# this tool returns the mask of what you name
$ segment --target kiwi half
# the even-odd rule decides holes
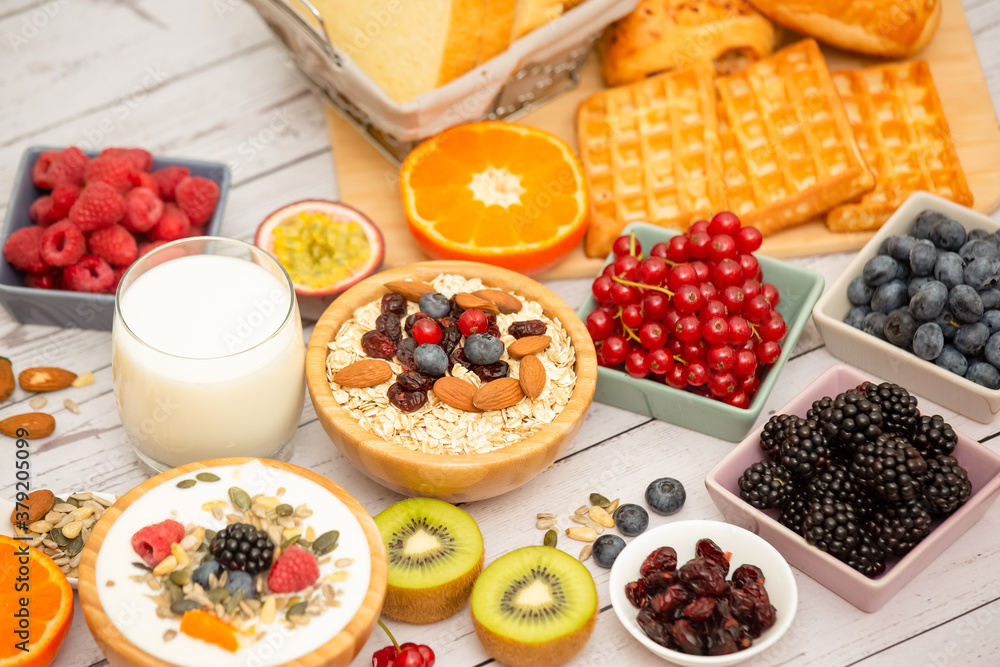
[[[485,651],[497,661],[511,667],[550,667],[568,662],[581,650],[591,635],[597,618],[598,602],[595,584],[587,568],[575,558],[556,548],[535,546],[521,548],[500,557],[485,569],[474,586],[471,601],[471,612],[476,633]]]
[[[468,513],[446,502],[427,498],[412,498],[394,504],[376,516],[375,520],[387,550],[388,570],[388,590],[383,612],[391,619],[414,624],[432,623],[454,615],[468,600],[474,583],[482,570],[484,555],[482,534],[477,524]]]

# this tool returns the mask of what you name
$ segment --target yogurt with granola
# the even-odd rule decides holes
[[[359,611],[368,589],[371,573],[371,555],[363,528],[345,504],[314,481],[253,461],[245,464],[207,468],[181,475],[148,491],[127,508],[109,529],[96,559],[95,580],[101,605],[113,624],[127,639],[151,656],[186,667],[216,667],[220,665],[266,667],[286,663],[316,650],[340,632]]]

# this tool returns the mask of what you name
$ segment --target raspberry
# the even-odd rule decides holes
[[[138,247],[138,255],[140,256],[144,255],[161,246],[166,244],[168,241],[156,241],[152,242],[141,243]]]
[[[114,272],[106,261],[95,255],[89,254],[83,256],[76,264],[66,267],[63,272],[63,279],[66,289],[83,292],[98,293],[104,292],[110,288],[114,281]]]
[[[155,178],[150,173],[144,172],[134,172],[132,181],[133,187],[140,187],[147,188],[154,192],[159,199],[160,196],[160,191],[159,186]]]
[[[43,195],[34,201],[29,208],[29,216],[32,221],[43,226],[52,222],[53,218],[50,217],[52,213],[53,205],[52,197],[48,195]]]
[[[78,147],[69,147],[61,151],[47,151],[42,153],[33,168],[32,175],[35,185],[41,188],[49,189],[63,185],[78,185],[82,182],[84,172],[88,164],[88,158]]]
[[[319,572],[315,557],[297,545],[293,545],[281,553],[271,568],[268,580],[268,586],[273,593],[290,593],[298,591],[312,585],[319,578]]]
[[[52,191],[51,196],[52,207],[49,213],[49,218],[54,221],[58,221],[67,217],[72,206],[79,197],[81,190],[79,186],[70,184],[56,186]]]
[[[24,283],[25,287],[40,289],[55,289],[55,278],[52,272],[47,272],[45,273],[29,273],[25,276]]]
[[[85,184],[89,185],[100,182],[107,183],[123,193],[132,188],[132,177],[134,170],[132,162],[125,157],[111,156],[101,156],[91,161],[87,166],[84,175]]]
[[[201,225],[208,221],[212,216],[219,198],[219,185],[211,180],[199,177],[189,177],[178,183],[175,193],[175,197],[179,206],[188,216],[192,224]]]
[[[50,266],[61,267],[72,265],[79,261],[86,251],[87,245],[83,234],[77,226],[68,220],[63,220],[45,229],[41,239],[41,256]]]
[[[112,267],[114,274],[114,279],[111,286],[108,291],[111,293],[117,292],[118,287],[121,280],[124,274],[127,270],[129,266],[119,266],[117,267]]]
[[[205,236],[205,230],[203,225],[191,225],[188,236],[190,237]]]
[[[186,237],[190,229],[190,220],[183,210],[173,203],[165,204],[163,215],[149,233],[151,240],[171,241]]]
[[[108,227],[119,222],[124,215],[125,207],[125,201],[121,194],[112,186],[106,183],[99,182],[85,187],[69,212],[69,219],[77,225],[85,233],[104,227]]]
[[[176,521],[168,519],[160,523],[147,526],[136,532],[131,539],[131,546],[139,557],[150,567],[154,567],[170,554],[170,547],[172,543],[179,543],[184,537],[184,526]]]
[[[170,166],[156,171],[151,174],[158,184],[161,196],[164,200],[171,200],[175,198],[175,190],[177,186],[181,181],[190,176],[190,172],[187,168],[176,166]]]
[[[125,197],[125,213],[121,224],[129,231],[139,233],[148,231],[154,227],[163,215],[164,205],[154,190],[144,187],[135,187]]]
[[[30,226],[16,231],[7,238],[3,248],[3,254],[6,260],[16,268],[33,273],[41,273],[47,271],[48,267],[41,255],[41,238],[44,231],[40,226]]]
[[[140,148],[122,148],[113,147],[104,149],[98,157],[119,157],[124,158],[130,161],[135,172],[147,172],[152,168],[153,156],[147,151]]]
[[[91,233],[88,239],[88,245],[91,251],[112,265],[119,266],[129,266],[138,256],[138,252],[136,240],[128,230],[120,224],[97,230]]]
[[[32,168],[32,178],[35,185],[40,188],[47,189],[52,187],[49,178],[49,171],[58,153],[57,151],[44,151],[39,156]]]

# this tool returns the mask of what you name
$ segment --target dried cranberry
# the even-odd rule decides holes
[[[391,404],[404,412],[412,412],[417,410],[425,404],[427,400],[427,394],[423,391],[407,391],[398,383],[393,383],[388,390],[388,398]]]
[[[685,616],[691,620],[700,621],[705,620],[712,616],[716,608],[716,602],[715,598],[709,597],[700,597],[683,608]]]
[[[732,582],[736,587],[741,588],[751,581],[755,581],[762,584],[766,581],[763,573],[757,566],[749,564],[744,564],[735,570],[732,576]]]
[[[497,315],[492,313],[486,313],[487,321],[487,326],[490,327],[497,326]]]
[[[508,376],[509,368],[509,364],[504,361],[498,361],[494,363],[486,365],[470,365],[469,369],[476,374],[482,382],[487,383],[494,380]]]
[[[768,629],[775,623],[776,617],[776,608],[772,605],[757,605],[754,614],[757,625],[758,634]]]
[[[640,574],[644,576],[654,572],[672,572],[676,570],[677,562],[676,550],[672,547],[667,546],[658,548],[647,557],[640,568]]]
[[[408,303],[404,296],[398,293],[389,293],[382,297],[380,305],[381,313],[392,313],[401,318],[407,314]]]
[[[383,334],[376,331],[368,331],[362,337],[362,346],[366,354],[371,357],[389,360],[392,359],[396,352],[396,347],[395,343]]]
[[[736,640],[730,633],[721,628],[714,628],[705,636],[706,651],[706,655],[725,655],[734,653],[739,650]]]
[[[769,596],[763,584],[758,582],[749,582],[744,585],[742,590],[750,595],[758,606],[765,606],[770,605]]]
[[[414,323],[418,320],[423,319],[434,319],[425,313],[421,312],[417,312],[408,316],[405,321],[405,331],[408,336],[412,336],[412,331]]]
[[[456,319],[458,319],[465,310],[459,307],[456,300],[454,296],[449,299],[451,306],[450,316]]]
[[[671,643],[669,633],[669,628],[661,622],[657,615],[651,608],[647,606],[640,610],[637,616],[637,622],[640,627],[648,637],[658,644],[665,647],[670,647]]]
[[[696,558],[682,565],[677,571],[678,576],[689,588],[695,594],[701,596],[719,596],[727,590],[727,582],[714,562],[701,558]]]
[[[645,583],[641,578],[639,580],[626,583],[625,590],[626,597],[634,607],[641,609],[648,598]]]
[[[666,615],[676,609],[684,607],[691,598],[683,586],[678,581],[666,587],[662,592],[660,592],[650,598],[650,604],[655,611],[660,614]],[[654,573],[655,576],[662,573]]]
[[[462,337],[461,332],[457,325],[446,328],[442,325],[442,335],[441,340],[437,343],[449,356],[453,350],[455,350]],[[451,320],[451,318],[442,318],[439,323],[443,320]]]
[[[404,338],[397,347],[396,356],[400,364],[406,370],[411,370],[416,368],[416,364],[414,358],[414,352],[417,346],[417,342],[412,338]]]
[[[387,312],[378,316],[376,320],[376,330],[387,337],[398,345],[402,338],[402,329],[399,318],[395,313]]]
[[[501,333],[498,327],[493,325],[487,327],[486,331],[484,333],[491,335],[497,338],[501,338]]]
[[[700,636],[694,629],[688,620],[682,619],[673,623],[671,627],[671,635],[674,642],[679,650],[685,653],[695,655],[703,655],[704,651]]]
[[[527,320],[525,321],[515,322],[510,325],[507,332],[516,339],[528,336],[543,335],[547,332],[547,326],[539,320]]]
[[[456,347],[449,356],[449,361],[451,366],[460,365],[467,369],[471,367],[471,366],[465,358],[464,353],[464,348],[460,347]]]
[[[747,592],[741,589],[731,589],[729,595],[731,612],[735,618],[745,623],[749,621],[753,618],[753,613],[756,606],[754,598]]]
[[[697,557],[701,557],[712,561],[719,565],[724,576],[729,572],[729,559],[731,554],[724,552],[713,540],[705,538],[697,541],[695,551]]]
[[[408,370],[399,374],[396,378],[396,382],[404,389],[408,391],[414,391],[419,390],[424,391],[428,391],[433,388],[434,378],[428,376],[414,370]]]

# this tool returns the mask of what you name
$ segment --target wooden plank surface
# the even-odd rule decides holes
[[[969,26],[960,0],[944,0],[941,25],[930,46],[915,58],[929,61],[958,152],[974,195],[976,210],[991,214],[1000,204],[1000,130]],[[386,266],[394,266],[427,259],[422,250],[411,243],[401,207],[395,168],[334,110],[329,109],[327,114],[343,200],[367,213],[380,226],[387,241]],[[819,220],[765,238],[762,253],[781,258],[858,250],[875,232],[833,233]],[[517,121],[552,132],[576,147],[575,112],[579,103],[604,87],[595,58],[591,57],[581,73],[580,85],[576,89],[545,104]],[[565,260],[540,278],[547,279],[588,277],[596,274],[602,262],[585,256],[579,246]],[[875,63],[825,46],[824,51],[831,69],[853,68]]]

